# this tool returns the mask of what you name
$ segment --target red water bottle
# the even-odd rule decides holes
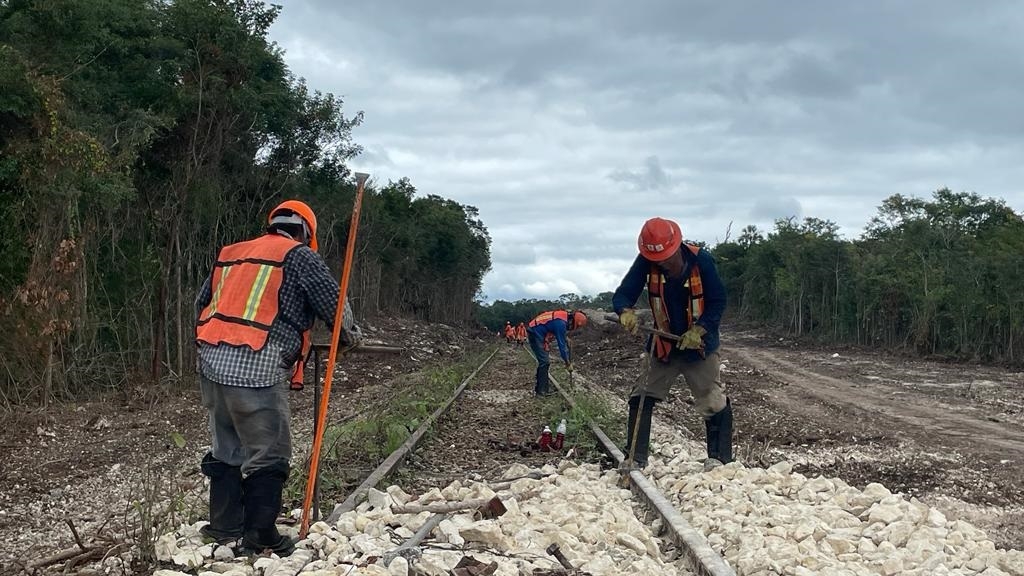
[[[567,428],[567,424],[566,419],[563,418],[557,427],[556,431],[556,435],[554,440],[553,447],[557,450],[563,449],[565,435]]]
[[[542,434],[538,440],[538,444],[541,451],[545,451],[546,452],[551,450],[552,440],[552,433],[549,426],[545,425]]]

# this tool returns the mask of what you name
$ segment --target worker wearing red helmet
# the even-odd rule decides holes
[[[291,455],[290,416],[287,393],[294,368],[303,351],[303,337],[318,317],[329,326],[334,322],[340,288],[317,251],[316,216],[307,204],[291,199],[272,209],[264,236],[223,247],[197,297],[197,320],[198,370],[203,403],[208,411],[212,447],[200,463],[203,473],[210,478],[210,523],[201,530],[206,537],[223,544],[241,539],[241,549],[262,552],[267,549],[284,556],[295,548],[292,539],[279,533],[276,526]],[[351,345],[359,341],[359,333],[346,300],[341,342]]]
[[[587,316],[581,311],[554,310],[543,312],[538,315],[528,324],[526,331],[529,344],[538,364],[536,372],[535,391],[535,396],[546,396],[553,393],[550,388],[549,372],[550,360],[545,341],[552,337],[557,343],[560,355],[568,371],[572,373],[573,367],[571,360],[567,337],[567,333],[584,327],[587,322]]]
[[[732,408],[720,379],[719,324],[726,307],[726,292],[717,272],[713,257],[707,250],[684,241],[679,225],[671,220],[652,218],[643,225],[638,240],[639,254],[613,295],[612,303],[622,325],[633,334],[637,334],[639,323],[633,307],[646,287],[656,329],[680,336],[677,342],[654,335],[648,341],[649,361],[646,379],[631,392],[627,430],[627,452],[632,445],[634,427],[639,417],[634,460],[640,467],[647,464],[652,414],[656,403],[665,400],[678,375],[683,375],[694,399],[695,408],[703,417],[706,425],[708,458],[704,467],[709,468],[732,461]]]

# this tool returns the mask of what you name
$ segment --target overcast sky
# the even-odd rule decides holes
[[[270,36],[285,49],[286,63],[313,88],[342,95],[348,114],[363,110],[366,119],[353,135],[366,151],[351,163],[381,183],[408,176],[421,194],[438,194],[477,207],[492,237],[493,270],[484,281],[487,300],[554,297],[567,292],[591,294],[614,289],[636,254],[636,237],[643,222],[653,215],[677,220],[686,238],[714,243],[752,223],[769,230],[775,218],[812,216],[834,220],[848,238],[858,236],[882,199],[894,193],[924,196],[941,187],[1004,198],[1019,212],[1024,204],[1024,4],[1014,1],[906,0],[882,2],[766,1],[606,1],[354,0],[349,2],[288,0]]]

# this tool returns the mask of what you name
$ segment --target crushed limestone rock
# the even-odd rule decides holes
[[[1024,576],[1024,551],[998,550],[984,532],[961,520],[953,520],[913,498],[907,499],[874,482],[860,490],[834,478],[808,478],[792,471],[792,465],[784,461],[767,468],[747,468],[736,462],[703,473],[693,464],[703,457],[703,448],[684,437],[660,435],[661,442],[652,444],[652,460],[646,471],[689,521],[736,570],[739,576],[800,575],[928,576],[947,575]]]
[[[513,481],[508,489],[495,493],[486,483],[456,481],[442,489],[431,489],[415,499],[395,485],[374,493],[354,511],[344,514],[333,526],[321,521],[312,525],[307,539],[298,543],[296,552],[288,558],[233,559],[225,561],[226,555],[197,538],[202,523],[183,527],[161,538],[162,559],[199,572],[236,572],[245,576],[306,575],[312,576],[377,574],[383,576],[417,574],[448,575],[465,557],[484,564],[496,563],[495,576],[514,576],[561,569],[560,564],[544,550],[554,543],[575,567],[594,576],[628,574],[692,575],[680,562],[662,559],[661,542],[634,514],[632,492],[617,487],[618,473],[601,471],[597,465],[577,465],[565,461],[557,468],[548,465],[542,472],[549,475],[539,479],[523,478]],[[471,510],[448,513],[416,551],[398,556],[388,555],[429,520],[433,513],[395,514],[392,510],[398,503],[434,504],[488,498],[497,495],[508,510],[496,519],[482,519]],[[524,475],[523,467],[512,466],[505,474],[506,479]]]

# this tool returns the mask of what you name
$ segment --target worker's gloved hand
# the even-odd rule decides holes
[[[639,321],[633,309],[629,308],[625,308],[619,315],[619,321],[622,326],[633,335],[637,334],[639,325]]]
[[[680,337],[677,344],[677,348],[681,350],[690,349],[699,349],[703,348],[703,342],[702,338],[706,331],[702,326],[694,325]]]
[[[349,328],[343,328],[339,337],[339,344],[341,348],[351,348],[359,345],[364,337],[359,326],[354,324]]]
[[[570,374],[574,372],[574,367],[572,363],[573,362],[567,362],[566,365],[566,369]]]
[[[363,334],[361,328],[355,323],[354,316],[351,306],[347,298],[344,304],[344,313],[342,329],[339,338],[338,344],[344,348],[350,348],[359,345],[363,338]]]
[[[296,391],[300,391],[304,389],[304,383],[301,381],[294,381],[290,382],[290,390]]]

